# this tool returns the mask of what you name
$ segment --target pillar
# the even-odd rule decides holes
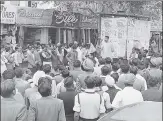
[[[66,30],[63,30],[63,33],[64,37],[63,35],[64,40],[63,43],[66,43]]]
[[[60,28],[57,28],[56,39],[55,44],[62,42],[61,41],[61,33],[60,35],[61,31],[60,33]]]
[[[91,43],[90,38],[90,29],[88,29],[88,43]]]
[[[82,29],[82,33],[83,37],[82,36],[84,44],[85,44],[85,33],[84,29]]]
[[[43,44],[48,44],[48,28],[41,28],[41,34],[40,43]]]

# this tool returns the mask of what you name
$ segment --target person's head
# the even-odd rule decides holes
[[[95,87],[101,87],[102,85],[102,79],[100,77],[96,76],[92,78],[94,78]]]
[[[77,49],[77,45],[75,44],[73,44],[72,49],[75,50]]]
[[[158,88],[160,87],[161,80],[160,80],[157,78],[150,76],[147,82],[148,89],[149,88],[155,88],[153,87]]]
[[[132,61],[132,64],[135,66],[137,66],[139,63],[140,62],[138,58],[134,58]]]
[[[146,67],[145,63],[141,62],[137,65],[137,68],[140,70],[144,70]]]
[[[106,76],[110,74],[111,70],[111,67],[105,66],[104,65],[101,69],[101,71],[102,75]]]
[[[122,64],[121,66],[120,64],[121,72],[125,74],[129,72],[129,70],[130,66],[127,64]]]
[[[70,49],[73,45],[73,43],[70,43],[69,45]]]
[[[68,69],[66,69],[62,71],[61,74],[63,78],[67,78],[70,74],[70,73]]]
[[[2,75],[4,80],[11,79],[13,79],[15,76],[14,70],[10,69],[8,69],[4,71]]]
[[[46,74],[50,73],[51,71],[51,66],[49,64],[45,64],[44,66],[43,64],[43,70],[45,73]]]
[[[109,57],[105,58],[106,65],[107,64],[111,64],[112,61],[110,57]]]
[[[64,87],[67,89],[73,89],[74,87],[74,82],[73,84],[74,81],[72,76],[68,76],[64,81]]]
[[[105,65],[106,62],[104,58],[99,58],[99,60],[98,60],[100,65]]]
[[[6,46],[8,47],[5,47],[5,51],[8,52],[10,51],[10,47]]]
[[[46,77],[41,77],[40,79],[39,77],[38,84],[38,91],[41,95],[42,97],[46,97],[51,95],[52,89],[52,80],[50,78]]]
[[[105,36],[105,42],[107,43],[109,40],[109,36]]]
[[[1,96],[4,98],[8,98],[14,96],[16,92],[15,89],[15,84],[13,80],[7,79],[9,80],[2,81],[1,84]]]
[[[87,88],[89,89],[93,89],[95,86],[95,81],[93,77],[89,76],[87,76],[84,81],[86,85]]]
[[[83,71],[89,72],[93,72],[94,70],[94,63],[91,61],[93,60],[87,59],[83,61],[85,62],[82,63],[82,67]]]
[[[50,73],[51,78],[52,77],[55,77],[54,73]]]
[[[57,68],[58,72],[60,73],[67,68],[63,65],[58,65]]]
[[[132,53],[135,53],[136,51],[134,46],[132,49]]]
[[[126,88],[128,86],[133,87],[134,81],[135,83],[135,78],[136,78],[134,74],[130,73],[128,75],[127,73],[124,77],[124,84]]]
[[[137,74],[138,70],[139,69],[135,66],[131,66],[130,69],[130,73],[134,74],[135,76]]]
[[[32,54],[35,50],[34,46],[32,46],[31,48],[31,52]]]
[[[110,77],[114,77],[113,78],[116,84],[118,81],[119,77],[118,73],[114,73],[110,75],[112,76]]]
[[[112,70],[115,72],[117,72],[120,67],[121,66],[117,63],[113,63],[112,66]]]
[[[81,66],[81,62],[79,60],[75,60],[73,64],[74,68],[80,68]]]
[[[15,74],[16,78],[22,78],[24,73],[22,68],[16,68],[15,70]]]

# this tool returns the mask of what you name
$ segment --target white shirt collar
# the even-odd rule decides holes
[[[95,89],[85,89],[85,92],[91,93],[95,92]]]

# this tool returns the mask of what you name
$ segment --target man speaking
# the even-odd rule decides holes
[[[102,58],[110,57],[111,58],[115,58],[113,57],[114,55],[114,50],[115,52],[114,47],[112,43],[109,39],[109,36],[105,36],[105,40],[103,42],[102,40],[101,49],[101,54]]]

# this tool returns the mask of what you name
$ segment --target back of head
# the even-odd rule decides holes
[[[137,66],[139,70],[142,70],[146,68],[146,65],[142,62],[140,62]]]
[[[73,64],[74,67],[77,68],[81,67],[81,62],[79,60],[75,60]]]
[[[130,73],[128,74],[126,74],[124,78],[125,78],[124,81],[125,86],[133,86],[134,82],[135,82],[135,78],[136,78],[134,74]]]
[[[15,70],[15,74],[16,78],[22,78],[22,77],[24,73],[23,74],[23,69],[21,68],[16,68]]]
[[[6,70],[5,70],[2,75],[4,80],[9,79],[13,79],[15,76],[14,70],[10,69]]]
[[[15,89],[15,84],[13,80],[7,79],[9,80],[2,81],[1,84],[1,96],[5,98],[6,98],[10,97],[13,93],[13,92]]]
[[[73,77],[72,76],[68,76],[64,81],[64,86],[65,88],[69,88],[73,87]]]
[[[70,74],[69,70],[67,69],[63,70],[61,73],[63,78],[67,78]]]
[[[43,70],[45,73],[46,74],[51,72],[51,66],[49,64],[45,64],[44,66],[43,64]]]
[[[139,64],[139,59],[138,58],[134,58],[132,61],[132,63],[135,67],[136,66]]]
[[[89,76],[87,76],[84,81],[88,89],[93,89],[95,86],[95,81],[93,77]]]
[[[60,72],[66,69],[67,68],[63,65],[58,65],[58,67],[57,65],[58,69]]]
[[[110,57],[109,57],[105,58],[106,65],[107,64],[111,64],[112,61]]]
[[[117,81],[118,82],[119,77],[118,73],[115,73],[111,74],[111,78],[112,76],[114,80],[116,84]]]
[[[52,87],[51,88],[52,82],[52,80],[50,78],[46,77],[41,77],[38,82],[38,91],[41,95],[42,97],[46,97],[51,95],[51,91]]]
[[[113,63],[112,65],[112,69],[114,72],[118,71],[118,70],[120,67],[121,66],[117,63]]]
[[[130,69],[130,73],[134,74],[135,76],[137,74],[138,70],[139,69],[135,66],[131,66]]]
[[[95,82],[93,83],[95,83],[95,87],[100,87],[102,84],[102,79],[100,77],[97,76],[93,77],[93,78]]]
[[[130,66],[127,64],[122,64],[121,66],[120,64],[121,71],[124,73],[128,73],[129,71]]]
[[[160,83],[161,85],[161,80],[158,78],[150,76],[148,79],[147,84],[149,89],[150,88],[155,87],[159,87]]]
[[[99,58],[99,60],[98,60],[100,65],[104,65],[106,62],[104,58]]]
[[[103,66],[101,69],[101,71],[102,75],[106,76],[106,75],[110,74],[111,70],[111,69],[110,65],[109,67],[107,66]]]

